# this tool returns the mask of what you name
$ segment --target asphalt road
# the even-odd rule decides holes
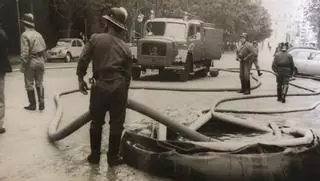
[[[50,181],[63,180],[70,181],[135,180],[157,180],[162,181],[166,180],[136,170],[125,165],[109,170],[106,160],[108,125],[105,125],[102,150],[102,159],[99,167],[91,167],[85,160],[90,151],[88,131],[88,125],[82,128],[67,138],[53,145],[47,141],[46,132],[55,111],[53,97],[56,93],[77,88],[77,79],[74,68],[67,69],[46,70],[45,83],[46,110],[42,112],[37,111],[33,112],[25,111],[23,108],[27,103],[22,74],[18,72],[6,75],[6,104],[7,108],[5,126],[8,132],[0,137],[0,181],[34,181],[43,180]],[[229,97],[242,96],[234,92],[197,93],[191,92],[157,91],[145,90],[130,90],[129,94],[130,98],[148,105],[181,123],[188,124],[192,123],[201,115],[201,111],[212,107],[218,100]],[[238,75],[233,73],[222,73],[216,78],[195,78],[189,82],[183,83],[176,81],[168,81],[160,80],[155,76],[148,76],[140,81],[133,81],[132,85],[154,85],[171,86],[231,88],[240,87]],[[279,125],[294,125],[316,129],[320,129],[320,119],[319,109],[310,112],[273,115],[235,115],[245,119],[263,124],[271,121]],[[222,104],[221,107],[249,110],[254,109],[262,110],[269,109],[281,109],[291,107],[308,106],[319,100],[319,97],[289,97],[287,104],[278,103],[274,98],[248,100]],[[64,107],[65,111],[62,126],[66,124],[87,110],[89,97],[77,93],[63,98]],[[147,130],[152,124],[151,119],[128,110],[125,128],[130,130],[135,129]],[[276,89],[275,79],[272,75],[264,74],[261,78],[263,85],[258,89],[253,91],[252,94],[275,93]],[[226,53],[220,61],[216,62],[216,66],[222,68],[239,67],[234,58],[234,54]],[[263,50],[260,54],[260,63],[262,67],[267,69],[271,66],[272,58],[270,53]],[[294,82],[315,90],[320,89],[320,84],[315,81],[298,79]],[[73,67],[75,63],[68,64],[60,63],[47,63],[48,67],[67,65]],[[290,87],[289,93],[304,92],[296,88]]]

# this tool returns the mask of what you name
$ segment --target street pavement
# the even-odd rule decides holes
[[[66,66],[70,68],[60,69],[47,69],[45,76],[45,92],[46,110],[42,112],[37,111],[33,112],[26,111],[22,108],[27,104],[27,100],[23,82],[23,75],[18,72],[8,74],[6,78],[6,114],[5,127],[8,131],[0,137],[0,181],[36,181],[40,180],[53,181],[60,180],[65,181],[140,180],[144,181],[151,180],[165,181],[166,179],[155,177],[124,165],[109,170],[106,159],[108,132],[108,125],[105,126],[104,131],[101,163],[99,167],[92,167],[85,160],[90,150],[89,143],[88,124],[67,138],[54,144],[49,143],[46,136],[47,129],[55,111],[53,96],[57,93],[77,88],[77,78],[75,72],[76,63],[67,64],[61,63],[47,63],[48,67]],[[198,119],[202,110],[210,108],[221,99],[243,95],[233,92],[185,92],[142,90],[130,90],[129,97],[153,108],[181,123],[188,125]],[[131,85],[139,85],[177,87],[236,88],[240,87],[238,74],[223,72],[217,77],[195,78],[187,82],[167,81],[160,80],[155,76],[150,76],[138,81],[133,81]],[[319,109],[309,112],[284,114],[264,115],[232,114],[235,116],[263,124],[273,122],[279,125],[291,125],[316,129],[320,129],[320,119]],[[275,98],[266,98],[231,102],[220,105],[221,108],[229,108],[243,110],[263,110],[292,108],[312,105],[315,101],[320,100],[318,95],[311,97],[289,97],[287,104],[278,103]],[[87,110],[89,97],[77,93],[61,98],[64,105],[64,113],[61,127],[69,123]],[[132,111],[128,110],[125,128],[129,130],[147,130],[151,127],[153,122],[148,118]],[[260,79],[263,83],[261,87],[252,91],[253,95],[276,93],[275,79],[273,75],[265,73]],[[225,53],[220,61],[216,62],[215,66],[222,68],[233,68],[238,67],[234,53]],[[270,69],[272,61],[271,53],[263,49],[259,56],[261,66],[265,69]],[[315,90],[320,90],[320,85],[317,81],[298,79],[293,82]],[[290,86],[289,93],[299,93],[306,92]]]

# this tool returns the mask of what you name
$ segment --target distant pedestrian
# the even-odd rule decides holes
[[[268,42],[268,47],[270,53],[272,48],[272,47],[270,42]]]
[[[287,102],[286,101],[286,96],[288,91],[289,81],[289,80],[293,75],[295,64],[294,66],[293,58],[288,52],[287,54],[288,47],[288,43],[281,43],[279,49],[280,52],[275,55],[274,60],[272,66],[272,70],[276,73],[277,89],[277,100],[282,102],[283,103]]]
[[[79,83],[79,89],[83,94],[87,94],[87,84],[83,79],[86,74],[89,62],[92,60],[93,67],[92,65],[93,78],[91,90],[89,111],[92,118],[90,129],[90,137],[91,153],[87,158],[90,163],[95,164],[99,164],[100,161],[102,128],[105,123],[105,115],[108,110],[110,118],[109,121],[110,128],[109,135],[109,146],[107,155],[107,159],[109,166],[114,166],[120,164],[122,160],[119,156],[119,148],[126,114],[126,110],[128,91],[131,78],[132,55],[129,47],[123,40],[123,33],[126,29],[125,25],[128,14],[124,8],[111,8],[110,14],[102,17],[106,20],[107,25],[105,33],[97,34],[92,35],[92,36],[84,48],[78,63],[77,72]]]
[[[5,74],[12,71],[8,56],[8,41],[7,36],[4,30],[3,30],[1,22],[0,23],[0,134],[1,134],[5,133],[6,129],[3,127],[5,115],[5,95],[4,91],[5,87]]]
[[[252,45],[252,44],[247,41],[248,36],[247,33],[242,33],[240,40],[240,44],[237,50],[237,59],[240,63],[240,72],[241,88],[239,92],[244,94],[247,95],[251,93],[250,76],[250,70],[252,65],[253,57],[254,55],[255,57],[255,51]]]
[[[253,41],[253,45],[255,52],[255,53],[253,57],[253,64],[255,65],[257,72],[258,76],[261,76],[263,74],[260,69],[259,63],[258,62],[258,58],[259,50],[258,43],[257,41]]]
[[[39,106],[39,110],[45,110],[44,97],[44,93],[43,80],[45,68],[45,64],[46,54],[45,56],[46,45],[44,40],[41,34],[35,30],[35,26],[32,14],[24,14],[23,18],[21,21],[23,25],[25,30],[21,36],[21,65],[22,65],[21,69],[24,74],[25,86],[27,93],[29,102],[29,106],[23,107],[27,110],[36,110],[36,101],[34,87],[34,82],[37,91]]]

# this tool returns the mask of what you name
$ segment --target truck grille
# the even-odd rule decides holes
[[[142,55],[159,56],[166,56],[166,45],[165,43],[153,42],[147,42],[142,44]]]

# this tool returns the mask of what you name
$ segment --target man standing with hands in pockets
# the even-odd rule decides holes
[[[39,110],[45,110],[44,99],[44,93],[43,80],[45,67],[46,54],[45,56],[46,45],[44,40],[41,34],[35,30],[34,18],[32,14],[28,13],[29,14],[24,14],[23,18],[21,21],[23,25],[25,30],[21,36],[21,70],[24,74],[25,86],[29,102],[28,106],[24,107],[24,109],[32,111],[36,110],[36,101],[34,87],[35,82],[35,87],[37,92],[39,105]]]
[[[256,54],[254,49],[252,45],[247,41],[248,37],[247,33],[242,33],[242,35],[240,37],[240,46],[237,51],[237,58],[236,58],[240,63],[240,72],[241,88],[239,92],[244,94],[247,95],[251,93],[250,88],[251,90],[250,79],[250,72],[252,64],[253,58],[255,55]]]

